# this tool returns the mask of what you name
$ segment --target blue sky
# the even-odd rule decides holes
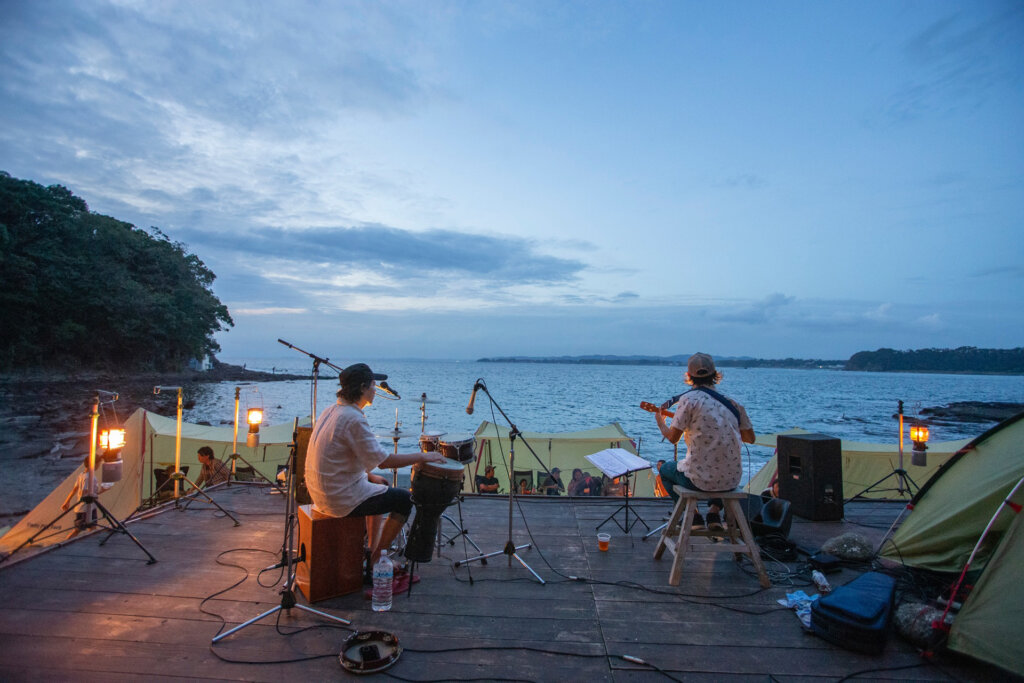
[[[41,183],[65,185],[97,211],[144,227],[155,226],[199,255],[218,276],[214,289],[237,323],[218,337],[225,357],[283,355],[278,337],[330,357],[461,358],[604,353],[669,355],[704,350],[717,355],[844,358],[862,349],[1024,345],[1024,238],[1024,3],[983,1],[645,2],[42,2],[0,0],[0,170]]]

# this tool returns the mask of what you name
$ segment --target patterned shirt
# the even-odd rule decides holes
[[[734,400],[728,399],[739,411],[739,422],[731,411],[714,397],[702,391],[696,390],[681,395],[671,426],[682,431],[687,448],[687,456],[677,463],[677,469],[684,474],[701,489],[707,491],[725,491],[735,489],[742,477],[742,460],[740,430],[753,428],[743,406]]]

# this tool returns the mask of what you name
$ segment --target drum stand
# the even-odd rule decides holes
[[[281,604],[223,633],[216,635],[210,643],[215,643],[261,620],[266,617],[284,610],[299,609],[344,625],[350,625],[351,621],[297,603],[294,590],[296,574],[295,563],[305,558],[294,558],[294,532],[297,520],[297,502],[295,496],[295,468],[298,446],[297,430],[298,426],[298,417],[293,422],[293,438],[290,448],[287,477],[285,534],[281,562],[266,569],[285,568],[286,581],[281,591]]]
[[[456,561],[453,565],[457,568],[461,565],[480,560],[482,565],[486,559],[503,554],[508,556],[508,563],[510,567],[513,557],[539,582],[543,585],[547,584],[519,555],[516,551],[533,546],[529,543],[517,547],[514,543],[512,534],[513,530],[513,515],[514,501],[516,494],[510,478],[508,500],[508,531],[507,542],[502,550],[480,555],[461,561]],[[494,405],[509,424],[510,455],[509,472],[514,472],[515,452],[514,441],[521,433],[490,394],[482,379],[478,379],[473,389],[483,389],[493,407]],[[543,464],[538,457],[538,462]]]
[[[476,544],[470,536],[468,530],[464,528],[461,504],[463,501],[463,497],[460,493],[456,498],[456,502],[458,510],[459,522],[454,521],[447,513],[442,513],[442,520],[446,520],[454,526],[458,531],[450,537],[443,534],[442,529],[443,524],[439,523],[438,529],[437,550],[437,555],[440,559],[443,542],[453,547],[457,538],[462,536],[475,548],[478,553],[482,552],[481,548]],[[480,564],[486,564],[486,559],[482,559]]]

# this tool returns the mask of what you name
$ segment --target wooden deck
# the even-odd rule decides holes
[[[639,524],[626,536],[613,521],[602,527],[613,535],[609,552],[598,551],[594,527],[617,507],[612,501],[570,501],[524,497],[513,521],[515,543],[535,542],[521,557],[548,582],[543,586],[507,555],[455,569],[452,562],[468,557],[461,540],[444,548],[442,557],[417,567],[422,580],[409,595],[396,596],[392,611],[374,614],[362,593],[316,603],[315,608],[351,620],[353,630],[385,630],[396,634],[406,651],[386,674],[401,680],[664,681],[667,675],[620,658],[626,654],[649,662],[678,680],[834,680],[863,670],[880,670],[857,679],[990,680],[1005,676],[977,662],[943,658],[938,666],[922,662],[912,647],[894,635],[883,656],[866,656],[844,650],[803,632],[795,614],[775,603],[789,591],[808,587],[806,579],[775,576],[776,586],[762,591],[747,562],[737,564],[729,553],[688,558],[680,587],[666,585],[671,559],[652,560],[655,538],[641,540],[646,530]],[[97,534],[0,570],[0,680],[137,680],[142,677],[262,681],[319,680],[349,675],[338,663],[340,645],[350,632],[299,609],[278,612],[211,646],[213,636],[280,604],[281,570],[259,571],[277,561],[284,536],[284,499],[260,487],[234,486],[215,490],[215,500],[238,515],[241,527],[200,501],[130,524],[131,530],[159,561],[151,566],[131,540],[119,534],[101,548]],[[848,504],[845,522],[814,523],[796,519],[790,538],[809,546],[851,529],[877,538],[900,510],[900,504]],[[486,552],[502,550],[508,534],[508,499],[468,497],[462,508],[469,535]],[[668,502],[640,501],[635,507],[653,528],[668,515]],[[850,581],[857,572],[847,569],[830,577],[835,585]]]

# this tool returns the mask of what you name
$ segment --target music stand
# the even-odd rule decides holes
[[[583,456],[611,479],[625,476],[625,502],[595,528],[599,529],[609,521],[614,521],[624,533],[629,533],[631,528],[638,522],[642,524],[650,531],[649,525],[634,511],[634,519],[631,523],[629,504],[630,497],[629,474],[651,468],[651,464],[644,459],[622,448],[610,448],[591,455]],[[625,525],[619,522],[616,516],[620,510],[625,510]]]

